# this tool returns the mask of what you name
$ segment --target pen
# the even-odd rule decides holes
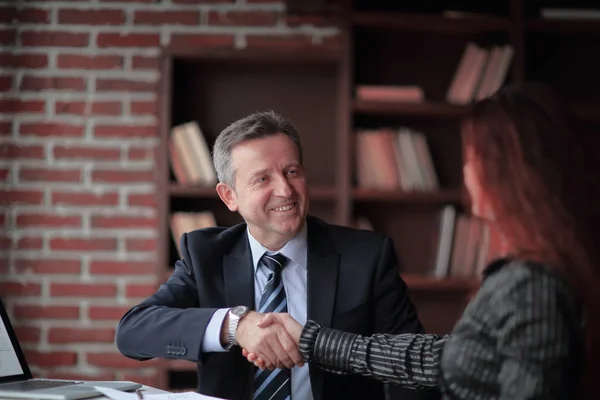
[[[140,400],[144,399],[143,392],[142,394],[141,390],[137,389],[136,392],[137,395]]]

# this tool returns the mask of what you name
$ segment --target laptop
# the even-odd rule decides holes
[[[8,399],[73,400],[101,396],[103,395],[92,386],[106,387],[123,391],[129,391],[141,388],[141,384],[128,381],[90,381],[47,379],[39,379],[33,378],[21,347],[18,341],[4,305],[0,298],[0,399]]]

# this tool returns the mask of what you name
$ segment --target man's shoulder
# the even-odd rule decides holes
[[[237,242],[242,234],[244,234],[246,230],[246,223],[241,223],[230,227],[226,227],[220,226],[203,228],[191,231],[187,233],[187,245],[207,247],[221,246],[226,247],[231,246]]]
[[[333,241],[337,243],[354,244],[362,243],[366,245],[379,245],[388,237],[381,233],[369,230],[359,229],[352,227],[334,224],[326,222],[316,217],[310,217],[310,220],[313,225],[318,227],[318,229],[326,230]]]

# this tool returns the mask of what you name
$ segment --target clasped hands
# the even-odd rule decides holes
[[[244,357],[261,369],[288,368],[304,365],[304,360],[299,351],[298,346],[303,327],[287,313],[270,313],[264,314],[252,311],[239,321],[236,337],[238,343],[242,349]]]

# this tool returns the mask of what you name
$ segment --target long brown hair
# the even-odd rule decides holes
[[[475,157],[475,173],[491,205],[494,215],[494,223],[514,256],[536,260],[555,268],[570,281],[576,292],[580,294],[587,316],[587,358],[582,386],[584,397],[590,383],[597,383],[587,379],[588,375],[594,375],[600,365],[600,355],[598,343],[600,339],[600,326],[595,317],[600,308],[599,264],[600,260],[597,242],[598,218],[597,171],[591,169],[592,158],[575,130],[571,129],[573,120],[554,92],[546,85],[531,83],[505,86],[494,95],[475,104],[463,124],[462,135],[465,154],[469,150]]]

